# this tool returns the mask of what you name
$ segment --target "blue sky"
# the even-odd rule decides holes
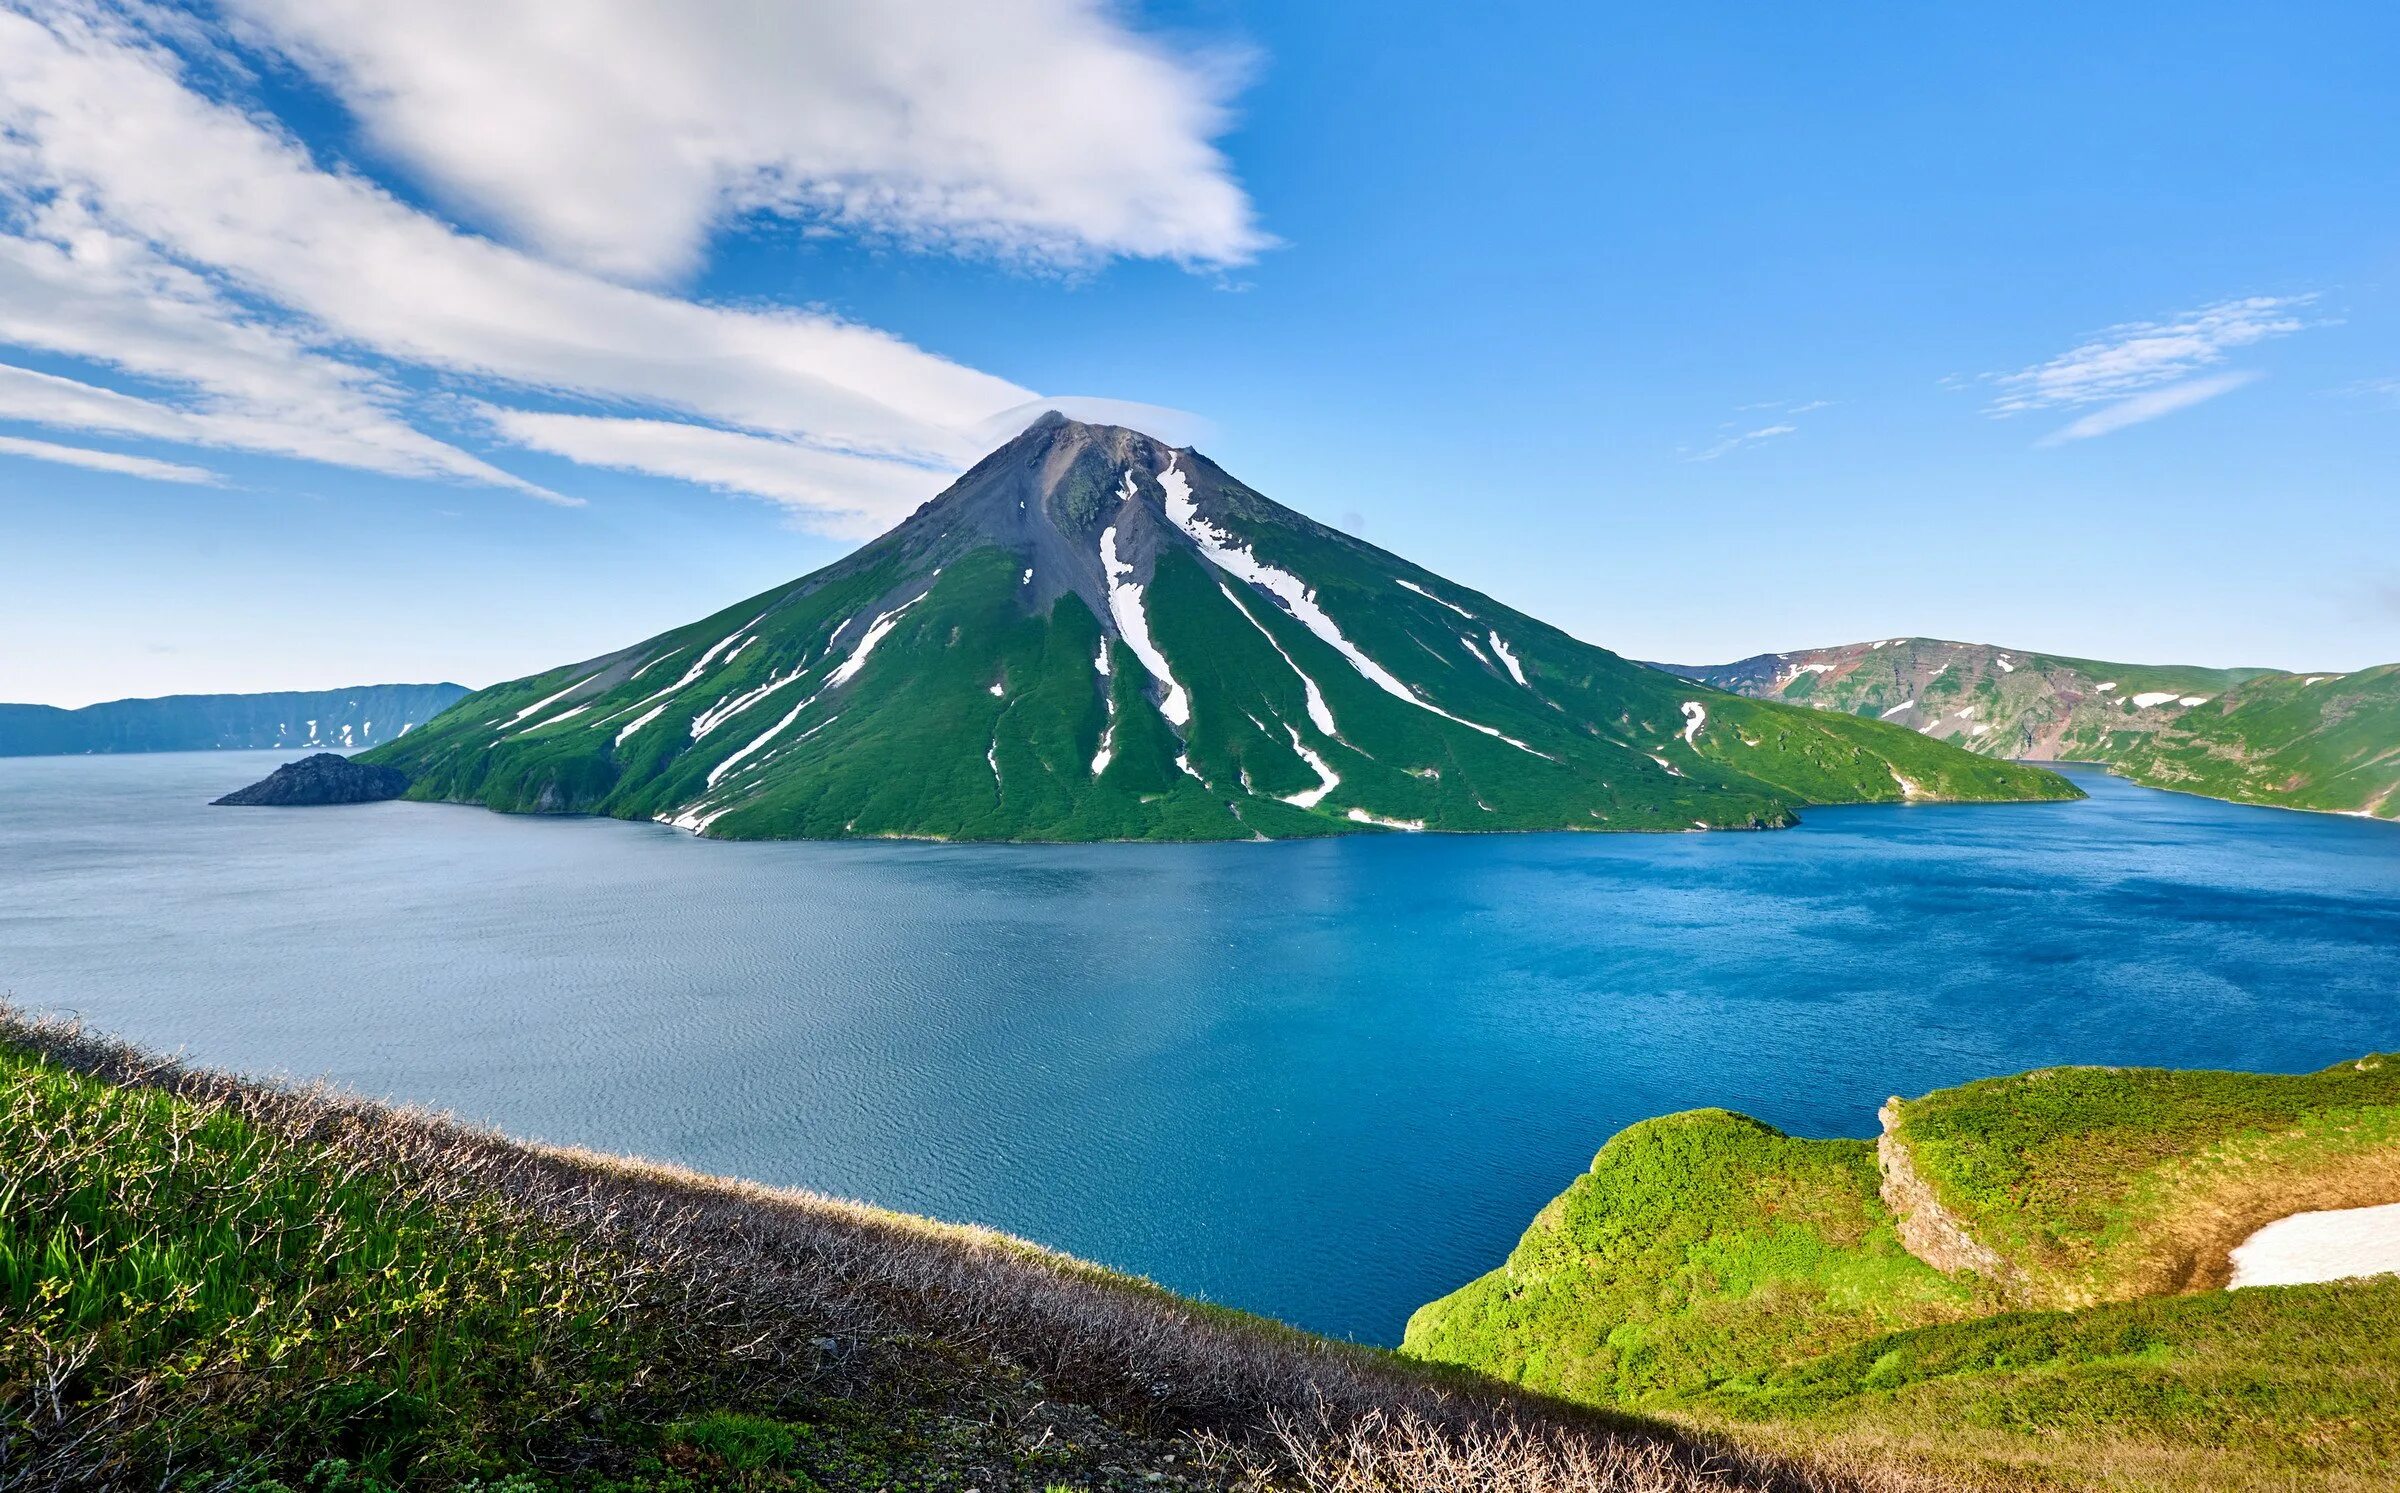
[[[72,704],[130,694],[449,678],[476,685],[613,648],[825,563],[933,493],[1025,402],[1066,395],[1132,402],[1270,494],[1630,656],[1690,661],[1911,632],[2123,660],[2345,668],[2400,657],[2400,125],[2391,106],[2400,13],[2373,5],[1970,8],[1296,6],[932,0],[791,8],[589,0],[566,27],[464,0],[240,0],[189,10],[98,0],[0,6],[0,698]]]

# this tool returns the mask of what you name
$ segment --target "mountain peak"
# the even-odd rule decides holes
[[[705,833],[749,837],[880,835],[1036,839],[1287,837],[1364,829],[1677,829],[1781,825],[1795,803],[1931,797],[2063,796],[2073,791],[2049,776],[1977,759],[1894,728],[1746,701],[1636,666],[1271,501],[1199,454],[1122,425],[1088,423],[1047,411],[889,533],[820,572],[618,653],[483,692],[384,754],[427,797],[466,798],[504,808],[640,815]]]

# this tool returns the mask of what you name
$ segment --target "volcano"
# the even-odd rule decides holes
[[[1782,827],[1806,804],[2073,798],[2065,780],[1861,718],[1747,699],[1630,662],[1263,497],[1193,450],[1051,413],[991,454],[897,527],[829,567],[632,647],[484,690],[363,760],[407,771],[411,795],[516,811],[590,813],[654,820],[713,837],[1043,840],[1283,838],[1360,831],[1670,830]]]

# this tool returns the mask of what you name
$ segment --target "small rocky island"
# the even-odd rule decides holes
[[[401,797],[411,784],[409,774],[397,768],[359,763],[334,753],[320,753],[282,766],[262,781],[213,801],[216,806],[311,806],[375,802]]]

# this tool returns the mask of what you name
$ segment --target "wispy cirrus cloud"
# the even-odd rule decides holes
[[[485,405],[478,412],[505,439],[519,446],[568,458],[581,464],[672,478],[732,494],[763,498],[788,508],[809,528],[839,537],[868,538],[891,526],[935,494],[947,479],[948,471],[817,447],[801,441],[675,421],[544,412]]]
[[[2202,403],[2251,383],[2262,376],[2254,371],[2238,371],[2186,380],[2112,402],[2042,437],[2036,444],[2046,446],[2101,436]]]
[[[2046,435],[2039,444],[2051,445],[2108,434],[2218,397],[2258,378],[2255,372],[2207,373],[2239,349],[2296,332],[2312,324],[2302,313],[2316,298],[2312,294],[2280,297],[2253,296],[2219,302],[2158,321],[2117,324],[2057,357],[2012,373],[1984,376],[1996,392],[1986,411],[1996,419],[2049,410],[2106,406]]]
[[[1800,400],[1783,399],[1753,402],[1735,407],[1735,415],[1757,417],[1763,412],[1772,416],[1770,423],[1742,429],[1749,422],[1737,419],[1720,423],[1716,437],[1702,447],[1678,447],[1679,454],[1688,462],[1714,462],[1745,448],[1790,436],[1799,432],[1798,417],[1831,407],[1838,401],[1822,398]]]
[[[1212,145],[1230,78],[1132,33],[1098,0],[800,7],[777,19],[728,1],[676,10],[599,0],[549,21],[541,8],[312,6],[233,0],[231,28],[134,0],[0,0],[0,343],[76,361],[70,376],[17,366],[0,375],[0,420],[334,462],[367,470],[503,487],[558,498],[469,447],[496,438],[604,466],[628,465],[629,441],[693,452],[740,449],[764,458],[741,487],[807,511],[810,491],[836,528],[886,503],[895,484],[973,459],[978,423],[1035,398],[1031,390],[815,308],[699,301],[660,287],[730,215],[767,212],[939,249],[1061,262],[1131,255],[1234,264],[1266,243]],[[511,243],[470,232],[314,150],[241,89],[250,61],[298,59],[442,200],[489,212]],[[687,435],[538,420],[445,423],[456,392],[499,406],[526,395],[574,395]],[[979,37],[998,83],[972,102],[946,97]],[[652,129],[698,162],[651,159],[622,135]],[[1109,130],[1066,128],[1097,103]],[[738,464],[718,461],[709,485],[737,486]],[[996,134],[980,177],[973,142],[980,130]],[[544,47],[553,26],[571,27],[574,45]],[[833,136],[802,140],[811,119]]]
[[[162,481],[200,485],[221,485],[219,475],[204,468],[131,455],[18,437],[0,436],[0,454]]]
[[[1789,423],[1776,423],[1723,437],[1700,449],[1687,453],[1686,459],[1695,462],[1712,462],[1743,448],[1794,434],[1800,427]]]

